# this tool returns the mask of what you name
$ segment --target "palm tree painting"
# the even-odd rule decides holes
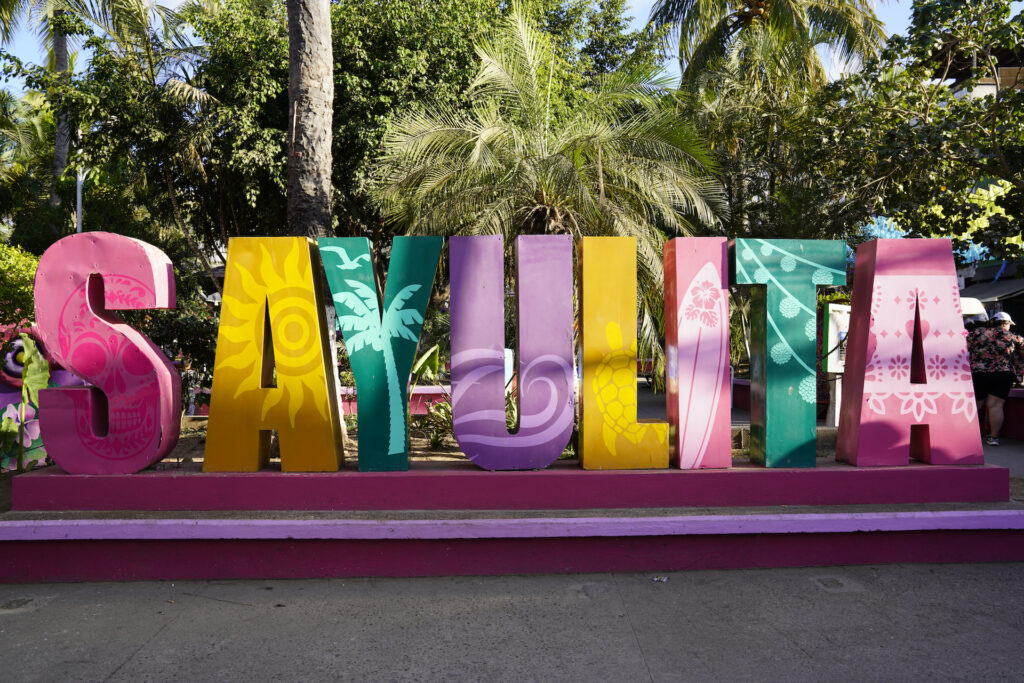
[[[393,243],[384,296],[381,304],[369,241],[362,238],[323,238],[318,241],[325,271],[337,314],[337,326],[349,355],[357,391],[359,466],[360,471],[408,470],[407,439],[407,385],[442,244],[441,237],[396,237]]]
[[[404,402],[398,378],[392,339],[402,338],[418,342],[418,337],[408,326],[423,322],[422,314],[414,309],[401,307],[420,289],[420,285],[408,285],[395,296],[382,317],[378,311],[376,292],[357,280],[345,280],[353,289],[334,295],[335,303],[355,312],[350,315],[339,316],[337,320],[338,329],[344,334],[347,348],[351,355],[366,347],[371,347],[375,352],[383,354],[387,377],[388,411],[390,419],[389,428],[388,455],[405,453],[404,427],[402,423],[404,416]]]

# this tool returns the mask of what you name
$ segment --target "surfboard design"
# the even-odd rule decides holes
[[[676,359],[680,380],[678,399],[679,405],[678,448],[681,469],[701,468],[711,439],[715,417],[720,408],[720,398],[728,378],[728,322],[727,301],[720,284],[721,277],[713,263],[707,262],[698,271],[685,290],[677,314],[679,324]]]

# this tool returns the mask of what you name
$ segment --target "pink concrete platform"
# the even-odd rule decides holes
[[[1024,509],[958,511],[629,517],[408,520],[69,519],[0,521],[0,581],[9,582],[452,575],[614,571],[639,571],[902,562],[1024,561]]]
[[[811,469],[770,469],[743,467],[725,470],[698,470],[586,471],[565,468],[520,472],[486,472],[468,468],[411,470],[407,472],[367,473],[354,472],[284,474],[279,472],[227,474],[173,471],[151,471],[130,475],[69,475],[53,467],[15,477],[11,485],[14,511],[109,510],[165,511],[206,510],[532,510],[674,507],[740,507],[744,506],[999,502],[1009,500],[1009,470],[991,466],[912,465],[904,467],[858,468],[838,463]]]

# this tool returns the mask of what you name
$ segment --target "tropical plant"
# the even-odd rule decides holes
[[[972,2],[915,1],[912,24],[906,36],[892,36],[880,59],[867,62],[862,70],[830,85],[814,98],[806,116],[790,129],[800,171],[806,182],[792,196],[793,204],[807,208],[806,221],[857,231],[877,216],[887,216],[913,237],[945,236],[953,239],[956,251],[966,251],[972,242],[987,246],[994,257],[1015,258],[1024,253],[1020,219],[1024,214],[1024,72],[1014,68],[1024,56],[1024,12],[1015,13],[1011,0],[976,0]]]
[[[0,243],[0,325],[12,325],[23,326],[27,320],[34,319],[34,300],[33,295],[34,279],[38,258],[16,247]]]
[[[337,320],[338,328],[344,333],[346,348],[351,355],[366,347],[383,354],[389,391],[389,454],[405,452],[405,445],[402,440],[405,415],[401,400],[402,393],[394,354],[390,339],[402,338],[415,342],[418,337],[407,325],[422,322],[422,317],[418,310],[402,308],[406,302],[420,289],[420,285],[408,285],[395,295],[383,316],[379,315],[377,292],[358,280],[345,280],[354,291],[346,291],[334,295],[335,302],[353,313],[339,316]]]
[[[738,47],[742,49],[761,34],[767,34],[779,47],[794,46],[799,49],[801,57],[799,68],[813,81],[822,84],[828,79],[815,47],[823,44],[831,46],[843,61],[874,55],[885,37],[882,23],[875,17],[872,0],[658,0],[650,12],[653,26],[669,28],[667,37],[678,41],[678,56],[685,80],[692,80],[710,65]]]
[[[22,369],[21,401],[17,405],[9,404],[0,419],[0,470],[15,469],[22,471],[26,465],[26,454],[31,448],[31,461],[35,464],[43,463],[46,458],[46,452],[42,447],[40,440],[40,429],[36,411],[39,404],[39,391],[48,385],[50,377],[49,364],[30,335],[21,333],[19,359]]]
[[[36,70],[28,80],[55,87],[62,104],[73,112],[82,129],[77,162],[78,166],[121,170],[122,178],[135,186],[131,190],[144,193],[155,187],[165,188],[160,199],[175,227],[203,268],[214,288],[220,289],[206,255],[187,224],[183,200],[176,187],[183,176],[200,184],[206,176],[204,155],[215,132],[207,123],[208,112],[217,102],[192,82],[192,72],[202,57],[202,48],[192,44],[188,29],[179,13],[146,0],[66,0],[68,9],[99,34],[88,38],[85,45],[94,51],[85,74],[73,84],[60,85]]]
[[[332,234],[331,204],[332,124],[334,91],[330,5],[330,0],[286,0],[289,38],[289,94],[287,210],[288,224],[292,234],[313,237],[325,237]]]
[[[679,116],[666,92],[669,81],[645,64],[628,61],[618,71],[600,78],[598,87],[579,108],[556,107],[559,62],[549,39],[514,4],[497,29],[476,47],[481,67],[467,94],[472,106],[469,114],[441,104],[399,118],[387,136],[373,191],[386,218],[402,232],[437,234],[503,234],[508,244],[518,234],[620,235],[638,238],[641,290],[652,295],[641,299],[642,349],[660,357],[657,295],[662,290],[661,245],[665,235],[690,234],[696,226],[715,227],[723,208],[721,186],[712,178],[710,157],[690,124]]]
[[[77,33],[77,18],[63,2],[55,0],[0,0],[0,44],[6,44],[12,38],[14,30],[23,19],[33,19],[50,53],[51,66],[58,80],[67,81],[70,75],[69,34]],[[49,187],[48,205],[54,208],[59,206],[58,182],[67,165],[70,143],[70,130],[68,114],[60,108],[57,115]],[[51,223],[50,228],[55,234],[59,234],[59,226]]]

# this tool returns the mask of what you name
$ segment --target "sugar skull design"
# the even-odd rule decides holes
[[[53,245],[41,259],[36,278],[37,318],[41,335],[59,363],[91,385],[83,388],[42,390],[39,397],[43,441],[55,462],[68,472],[96,474],[132,473],[152,464],[168,453],[178,439],[177,409],[180,403],[180,378],[169,360],[148,338],[122,321],[110,311],[172,307],[174,303],[173,273],[166,255],[150,246],[123,236],[104,233],[85,233],[70,236]]]

